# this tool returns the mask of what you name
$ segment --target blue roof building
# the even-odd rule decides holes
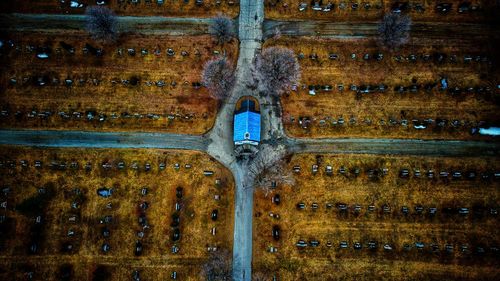
[[[254,145],[258,145],[260,141],[261,126],[260,113],[256,110],[255,101],[248,98],[241,102],[241,105],[239,109],[235,111],[234,119],[233,136],[233,140],[235,145],[242,145],[247,144]]]

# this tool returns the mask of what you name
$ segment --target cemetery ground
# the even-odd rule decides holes
[[[99,2],[106,2],[107,6],[113,10],[117,15],[132,16],[155,16],[178,17],[211,17],[221,13],[227,14],[232,17],[237,15],[239,11],[239,0],[201,1],[203,4],[196,4],[196,1],[172,0],[111,0]],[[47,0],[35,1],[25,1],[5,0],[0,3],[0,10],[9,13],[36,13],[59,14],[83,14],[88,5],[92,6],[96,4],[96,0],[58,1]],[[75,2],[82,5],[74,8],[70,7],[71,2]]]
[[[178,36],[123,34],[115,46],[104,46],[93,43],[91,39],[82,33],[71,31],[63,35],[31,34],[7,34],[4,38],[12,40],[12,45],[2,47],[0,59],[2,61],[1,90],[2,115],[0,122],[3,128],[88,129],[113,131],[134,130],[202,134],[212,128],[218,103],[209,96],[206,89],[199,84],[204,63],[212,57],[226,54],[231,61],[236,61],[238,44],[236,40],[223,46],[216,45],[208,35],[194,36]],[[39,58],[38,54],[48,54],[48,58]]]
[[[290,20],[319,20],[360,22],[373,21],[378,21],[384,14],[396,9],[408,13],[412,19],[420,21],[442,21],[442,20],[462,22],[489,21],[494,17],[494,10],[496,7],[494,1],[483,0],[465,1],[440,1],[432,0],[410,1],[369,0],[359,1],[331,1],[327,0],[317,1],[291,0],[265,0],[265,14],[267,19]],[[438,5],[443,3],[452,4],[450,8],[443,7],[447,11],[438,10]]]
[[[233,197],[233,178],[228,170],[205,154],[189,151],[159,150],[49,149],[2,146],[0,151],[1,195],[1,229],[0,280],[24,280],[30,272],[34,272],[33,280],[55,280],[62,276],[61,271],[71,271],[72,280],[101,280],[97,276],[109,276],[113,280],[129,280],[135,270],[146,280],[168,280],[174,271],[183,280],[200,280],[199,272],[211,250],[232,249]],[[203,174],[208,171],[214,172],[209,177]],[[217,210],[216,219],[213,218],[213,210]],[[112,189],[111,195],[106,198],[108,190]],[[108,250],[104,252],[104,245],[108,245]],[[138,245],[142,249],[136,254]]]
[[[9,34],[0,33],[0,124],[7,143],[27,144],[40,147],[0,146],[0,280],[20,280],[205,280],[201,270],[220,253],[232,253],[232,280],[270,279],[285,280],[442,280],[499,280],[498,212],[500,172],[495,139],[470,134],[472,128],[498,124],[498,36],[493,15],[499,6],[487,0],[474,0],[449,6],[433,0],[412,1],[409,5],[395,5],[395,1],[329,1],[267,0],[193,0],[39,1],[28,3],[8,0],[0,4],[0,9],[11,14],[4,18]],[[302,80],[278,100],[258,95],[259,86],[250,76],[252,59],[258,59],[261,47],[282,46],[291,48],[299,59]],[[247,162],[233,151],[233,101],[246,94],[259,99],[261,138],[260,154]],[[85,5],[107,5],[127,27],[116,43],[105,46],[95,43],[83,30]],[[236,86],[219,106],[200,82],[203,65],[212,57],[226,55],[236,67]],[[413,26],[407,46],[392,53],[376,46],[377,22],[391,11],[411,15]],[[251,174],[279,168],[280,160],[251,171],[260,156],[279,157],[282,146],[293,155],[283,156],[295,182],[265,191],[256,187]],[[220,47],[206,34],[208,26],[220,11],[233,18],[240,38]],[[44,148],[44,145],[96,146],[102,149],[66,148]],[[198,149],[207,153],[173,149]],[[153,132],[169,132],[181,134],[149,134]],[[131,146],[144,149],[116,149]],[[218,264],[224,275],[231,274]]]
[[[279,186],[267,193],[260,189],[255,193],[254,214],[254,242],[253,255],[254,272],[276,273],[280,280],[371,280],[376,279],[399,280],[496,280],[500,274],[498,267],[498,197],[500,161],[494,158],[445,158],[355,155],[329,155],[297,154],[290,159],[287,168],[293,171],[295,182],[294,186]],[[275,239],[273,231],[277,227],[280,239]],[[277,248],[277,252],[271,253],[271,247]],[[301,240],[306,244],[297,247]]]
[[[493,44],[487,40],[444,40],[424,38],[411,39],[409,44],[393,53],[383,50],[371,39],[296,37],[284,36],[267,40],[265,46],[284,46],[292,49],[299,58],[302,71],[301,84],[281,98],[283,109],[283,121],[288,134],[295,137],[380,137],[434,139],[487,139],[470,135],[471,128],[484,123],[493,123],[499,118],[498,107],[498,92],[495,82],[499,70],[494,67],[496,54]]]

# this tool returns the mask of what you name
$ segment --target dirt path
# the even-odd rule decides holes
[[[350,154],[410,155],[423,156],[449,156],[462,157],[495,156],[500,154],[500,143],[496,142],[463,141],[443,140],[427,140],[405,139],[302,139],[287,138],[288,149],[294,153],[327,153]]]
[[[141,133],[137,132],[133,133],[103,132],[77,131],[50,131],[28,130],[0,130],[0,144],[48,147],[74,147],[97,148],[145,148],[168,149],[194,150],[205,151],[207,146],[207,140],[201,136],[197,136],[181,134],[157,133]]]
[[[364,38],[376,36],[378,24],[377,22],[359,22],[357,23],[314,20],[300,21],[285,21],[265,20],[263,27],[264,38],[272,37],[275,31],[279,30],[282,35],[293,36],[311,36],[319,38],[327,38],[350,39]],[[463,41],[473,42],[481,39],[485,40],[496,34],[497,26],[486,24],[456,23],[437,22],[419,22],[413,24],[411,32],[411,38],[415,38],[417,43],[420,39],[437,39]]]
[[[216,156],[220,156],[220,151],[214,151],[214,147],[221,147],[215,144],[217,138],[182,134],[162,133],[114,132],[70,131],[43,130],[0,130],[0,145],[13,145],[51,147],[75,147],[98,148],[147,148],[193,150],[208,152]],[[352,154],[398,155],[433,156],[474,157],[481,156],[495,156],[500,155],[500,142],[469,141],[398,139],[305,139],[287,138],[283,141],[287,146],[288,151],[292,153],[319,153]],[[230,160],[224,163],[228,168],[234,171],[243,169],[231,155],[232,151],[232,143],[230,148],[224,150]]]
[[[150,35],[172,35],[176,36],[183,35],[200,35],[208,33],[208,29],[211,19],[195,18],[180,18],[160,17],[156,16],[152,17],[144,17],[118,16],[119,31],[124,32],[131,32]],[[81,32],[84,30],[85,22],[85,15],[68,15],[46,14],[0,14],[0,30],[30,32],[59,33],[62,29],[66,34],[68,31]]]

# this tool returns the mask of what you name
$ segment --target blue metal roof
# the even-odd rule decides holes
[[[249,111],[245,111],[237,114],[234,117],[234,127],[233,140],[235,143],[240,142],[260,142],[260,128],[261,124],[260,119],[260,115],[261,114]]]

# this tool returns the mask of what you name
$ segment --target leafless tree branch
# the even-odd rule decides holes
[[[248,166],[248,180],[253,181],[255,187],[263,189],[267,194],[272,187],[272,183],[292,185],[294,182],[293,174],[286,168],[285,158],[286,154],[286,149],[282,145],[275,147],[268,145],[261,145],[261,148],[256,157],[250,160]]]
[[[208,89],[211,95],[215,98],[219,100],[223,100],[229,95],[235,84],[234,70],[227,58],[223,57],[219,57],[211,60],[206,63],[202,75],[202,82]]]
[[[405,44],[409,41],[409,33],[411,29],[412,22],[409,16],[396,13],[391,13],[385,15],[378,28],[379,34],[379,40],[381,45],[390,50],[394,50]]]
[[[112,10],[106,7],[102,6],[88,6],[85,12],[86,18],[86,28],[89,33],[94,40],[99,41],[105,43],[112,43],[116,41],[119,34],[117,28],[117,22],[116,17]]]
[[[264,274],[265,273],[260,272],[257,272],[253,273],[252,277],[252,281],[267,281],[271,279]]]
[[[218,44],[223,44],[231,41],[234,36],[235,38],[235,29],[232,20],[228,17],[219,13],[213,20],[209,27],[209,33],[216,39]]]
[[[232,280],[232,275],[231,258],[230,251],[223,249],[216,252],[212,252],[212,253],[209,257],[208,261],[202,266],[202,273],[205,278],[205,280],[210,281],[222,281],[220,280],[228,281]]]
[[[281,47],[271,47],[264,50],[255,62],[255,67],[256,75],[258,78],[263,91],[270,94],[277,96],[287,90],[300,79],[300,66],[293,51],[289,49]]]

